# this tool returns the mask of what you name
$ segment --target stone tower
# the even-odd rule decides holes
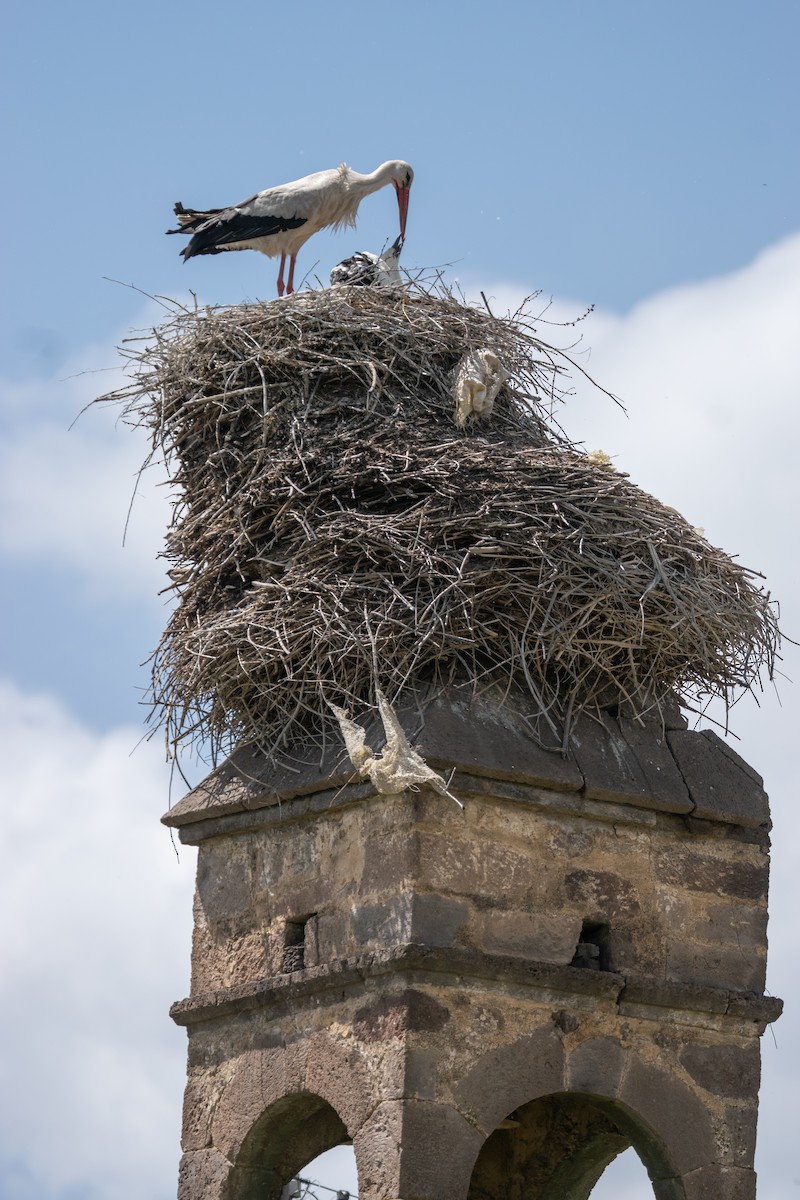
[[[465,810],[425,788],[388,797],[359,782],[338,748],[280,765],[240,750],[164,817],[185,843],[199,846],[191,995],[171,1010],[190,1038],[179,1200],[278,1200],[283,1185],[318,1153],[352,1140],[364,1200],[586,1200],[608,1162],[632,1144],[647,1167],[657,1200],[753,1200],[760,1034],[780,1013],[780,1001],[764,996],[769,816],[760,776],[713,734],[689,732],[680,715],[652,727],[628,721],[615,710],[577,721],[570,758],[544,750],[506,704],[453,689],[397,708],[404,727],[429,764],[449,775]]]
[[[176,600],[152,663],[152,703],[170,745],[237,746],[232,756],[164,818],[199,852],[191,995],[172,1010],[190,1036],[180,1200],[277,1200],[285,1183],[323,1150],[352,1140],[364,1200],[585,1200],[608,1161],[633,1144],[663,1200],[752,1200],[760,1034],[780,1008],[764,991],[769,817],[760,778],[713,735],[688,731],[674,698],[734,697],[774,671],[780,632],[769,592],[682,516],[638,488],[607,454],[570,443],[553,418],[574,360],[540,339],[532,312],[501,319],[440,289],[339,287],[225,309],[183,309],[133,354],[134,382],[116,394],[130,423],[150,429],[152,458],[166,462],[175,499],[164,551]],[[388,739],[359,723],[376,701]]]

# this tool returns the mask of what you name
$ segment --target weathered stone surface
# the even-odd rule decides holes
[[[737,946],[719,946],[677,939],[668,947],[667,970],[670,978],[680,982],[692,983],[748,992],[763,991],[766,969],[766,956],[764,950],[745,952]]]
[[[454,944],[459,934],[469,917],[469,908],[465,903],[433,893],[424,893],[414,895],[410,936],[408,940],[430,946],[449,946]]]
[[[217,1099],[217,1091],[214,1080],[207,1072],[189,1079],[184,1093],[181,1144],[184,1151],[205,1149],[211,1146],[211,1123]]]
[[[323,753],[311,747],[306,758],[295,759],[288,755],[272,761],[256,748],[249,746],[238,750],[167,812],[162,819],[165,824],[177,827],[204,819],[274,805],[317,790],[322,786],[344,786],[353,779],[354,771],[341,746],[331,744]]]
[[[390,945],[414,940],[412,929],[412,911],[414,896],[412,892],[407,891],[381,902],[365,903],[357,907],[352,914],[352,928],[356,943],[360,946],[371,946]]]
[[[435,1099],[437,1086],[439,1053],[434,1049],[426,1049],[418,1047],[410,1047],[406,1049],[405,1062],[404,1085],[404,1095],[411,1098],[430,1100]]]
[[[778,1019],[783,1010],[783,1000],[777,997],[752,994],[730,995],[726,1011],[729,1016],[737,1017],[761,1027],[759,1032],[763,1032],[763,1026]]]
[[[716,903],[704,904],[699,910],[695,909],[687,916],[687,933],[694,939],[711,945],[736,946],[745,955],[755,952],[762,952],[767,943],[767,906],[744,906],[740,903],[720,901]]]
[[[242,841],[209,846],[207,852],[198,859],[197,876],[197,900],[209,922],[229,920],[247,913],[252,902],[253,885],[251,864],[248,848]]]
[[[571,791],[580,789],[584,781],[575,763],[563,757],[557,748],[546,750],[541,748],[522,719],[511,711],[480,697],[472,698],[464,689],[436,700],[425,710],[424,726],[417,737],[417,745],[428,763],[435,767],[457,768],[471,774]]]
[[[620,1009],[623,1011],[630,1006],[664,1008],[676,1011],[701,1012],[723,1014],[728,1010],[730,1001],[729,993],[725,990],[712,987],[693,984],[683,985],[674,981],[642,978],[628,978],[620,997]]]
[[[459,1109],[488,1135],[509,1112],[540,1096],[562,1091],[564,1086],[564,1045],[550,1024],[528,1036],[518,1038],[483,1055],[454,1089],[454,1095]]]
[[[685,731],[669,731],[668,738],[670,747],[685,781],[694,805],[694,815],[700,818],[737,824],[752,828],[769,826],[768,800],[760,777],[729,747],[711,731],[700,733]]]
[[[282,1046],[266,1050],[254,1049],[238,1056],[231,1064],[231,1077],[226,1083],[222,1078],[216,1084],[219,1096],[212,1118],[212,1142],[229,1161],[233,1162],[250,1130],[262,1113],[284,1096],[303,1089],[303,1077],[300,1065],[288,1055]]]
[[[555,1188],[586,1184],[627,1137],[653,1171],[658,1200],[743,1200],[751,1179],[758,1066],[757,1037],[781,1005],[763,997],[767,866],[766,839],[725,817],[688,817],[682,779],[676,782],[663,738],[619,719],[582,734],[587,795],[578,792],[574,762],[560,774],[555,755],[531,749],[517,724],[480,717],[481,705],[441,711],[441,746],[460,727],[459,761],[474,773],[465,811],[428,791],[388,797],[326,789],[333,776],[306,777],[306,797],[274,806],[268,775],[255,765],[209,784],[216,797],[182,813],[184,837],[200,844],[191,998],[173,1007],[174,1017],[190,1033],[180,1200],[277,1200],[283,1182],[316,1152],[353,1136],[364,1197],[370,1200],[465,1200],[479,1150],[481,1200],[500,1193],[506,1159],[525,1183],[527,1200],[543,1200],[529,1172],[544,1171]],[[571,965],[579,939],[603,938],[605,961],[596,972]],[[752,788],[758,779],[707,739],[701,740]],[[284,971],[287,946],[304,960],[291,975]],[[438,729],[421,708],[419,740]],[[527,1128],[525,1112],[556,1123],[543,1129]],[[573,1160],[555,1160],[556,1129]],[[218,802],[229,815],[209,819]],[[513,1112],[510,1133],[497,1128]],[[554,774],[547,788],[542,763]]]
[[[716,1164],[710,1164],[686,1175],[681,1179],[686,1200],[755,1200],[756,1192],[756,1176],[754,1171],[750,1169]]]
[[[488,897],[493,900],[504,899],[509,906],[525,902],[531,895],[536,856],[530,851],[500,843],[493,839],[473,839],[462,821],[457,837],[445,829],[436,833],[420,832],[418,871],[427,888],[447,894],[472,897],[479,902]]]
[[[567,897],[578,905],[587,918],[600,922],[631,917],[639,912],[641,908],[634,885],[619,873],[583,869],[569,872],[565,877],[565,890]]]
[[[641,800],[644,805],[661,811],[681,813],[692,811],[693,803],[684,780],[672,754],[666,736],[657,725],[644,725],[621,717],[618,723],[622,737],[635,757],[647,785],[646,796]]]
[[[232,1166],[217,1149],[193,1149],[185,1153],[180,1161],[178,1190],[180,1196],[201,1197],[205,1200],[226,1200],[228,1178]]]
[[[481,1134],[450,1107],[429,1102],[405,1099],[386,1102],[380,1105],[354,1139],[359,1178],[359,1196],[366,1200],[387,1200],[402,1197],[412,1200],[465,1200],[473,1163],[482,1142]],[[402,1152],[413,1146],[413,1153]]]
[[[450,1019],[450,1011],[430,995],[415,989],[406,989],[401,992],[387,992],[354,1013],[352,1017],[353,1030],[358,1040],[366,1042],[384,1042],[401,1037],[409,1031],[437,1032],[445,1027]]]
[[[469,937],[471,944],[488,953],[516,956],[537,961],[567,964],[571,961],[578,940],[581,922],[569,913],[545,914],[538,912],[478,912],[470,924]]]
[[[768,887],[768,863],[764,855],[759,855],[758,860],[724,858],[699,850],[683,848],[678,852],[671,846],[658,854],[657,868],[662,884],[674,885],[720,897],[765,901]]]
[[[567,1090],[573,1092],[586,1092],[608,1097],[615,1097],[618,1092],[623,1069],[625,1064],[625,1053],[618,1038],[607,1036],[596,1039],[591,1039],[580,1044],[569,1054],[566,1073]]]
[[[403,1103],[403,1146],[414,1147],[413,1153],[401,1155],[399,1196],[419,1200],[462,1200],[468,1188],[474,1162],[483,1140],[479,1131],[466,1121],[462,1115],[447,1105],[406,1099]]]
[[[678,1173],[684,1174],[705,1165],[715,1158],[714,1130],[706,1108],[699,1098],[688,1086],[665,1069],[630,1055],[618,1091],[618,1098],[665,1141],[668,1154]]]
[[[317,917],[317,932],[320,962],[324,963],[343,958],[355,951],[356,941],[352,931],[350,913],[330,910],[319,913]]]
[[[731,1165],[748,1168],[752,1167],[755,1155],[758,1111],[757,1105],[752,1103],[752,1094],[743,1101],[737,1104],[726,1105],[724,1112],[724,1121],[723,1125],[727,1145],[721,1148],[720,1158],[724,1161],[730,1160]]]
[[[624,738],[617,723],[604,713],[601,720],[582,714],[575,723],[572,736],[572,751],[584,780],[585,794],[588,798],[623,803],[635,803],[650,794],[648,782],[635,754]]]
[[[680,1061],[695,1081],[704,1089],[722,1097],[744,1099],[757,1093],[760,1080],[760,1059],[758,1043],[751,1043],[744,1047],[719,1043],[711,1045],[688,1044],[681,1053]]]
[[[412,879],[418,868],[418,834],[408,827],[399,829],[395,828],[371,831],[365,842],[363,865],[360,882],[360,893],[366,895],[391,888],[400,889]]]
[[[370,1071],[357,1045],[341,1036],[336,1036],[326,1031],[319,1031],[309,1036],[304,1078],[305,1090],[324,1099],[335,1109],[351,1136],[362,1126],[380,1098],[377,1080]],[[402,1078],[402,1053],[382,1058],[384,1089],[400,1089]]]

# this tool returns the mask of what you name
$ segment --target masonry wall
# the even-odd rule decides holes
[[[199,849],[191,996],[173,1007],[173,1016],[190,1031],[181,1200],[269,1200],[311,1157],[346,1137],[355,1141],[361,1196],[373,1200],[555,1199],[568,1193],[582,1198],[613,1154],[633,1143],[649,1168],[658,1200],[752,1200],[760,1034],[781,1006],[764,996],[768,865],[766,798],[757,775],[716,740],[680,728],[640,733],[614,721],[580,730],[574,760],[544,754],[518,729],[485,713],[467,729],[457,703],[427,713],[421,737],[429,763],[457,768],[452,786],[466,809],[433,792],[377,796],[327,763],[285,777],[250,758],[229,764],[167,817]]]

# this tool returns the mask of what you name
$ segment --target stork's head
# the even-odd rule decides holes
[[[409,164],[403,161],[394,161],[391,165],[392,169],[391,180],[396,190],[399,210],[400,232],[400,240],[404,239],[405,235],[410,187],[414,177],[413,171]]]

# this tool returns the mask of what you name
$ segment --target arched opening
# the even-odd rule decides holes
[[[230,1177],[229,1200],[280,1200],[284,1187],[324,1153],[349,1141],[347,1131],[340,1116],[330,1104],[315,1094],[304,1092],[285,1097],[269,1107],[255,1123],[243,1141]]]
[[[591,1200],[653,1200],[655,1193],[647,1172],[632,1146],[611,1162],[604,1171],[591,1193]]]
[[[638,1174],[625,1160],[626,1173],[638,1190],[630,1193],[630,1200],[646,1200],[654,1194],[648,1178],[659,1179],[659,1200],[685,1200],[683,1187],[667,1159],[666,1152],[651,1129],[621,1102],[589,1094],[558,1093],[536,1099],[508,1114],[486,1140],[475,1162],[467,1200],[562,1200],[567,1196],[572,1200],[601,1200],[604,1192],[610,1198],[615,1171],[600,1183],[608,1167],[633,1146],[645,1168]],[[615,1191],[613,1200],[620,1200],[620,1191]]]
[[[353,1147],[348,1143],[326,1151],[308,1163],[298,1172],[297,1179],[299,1186],[299,1200],[333,1200],[337,1194],[347,1193],[352,1200],[356,1200],[358,1193],[357,1167]]]

